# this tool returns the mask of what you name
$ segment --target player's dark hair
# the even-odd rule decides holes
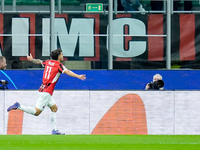
[[[51,54],[51,58],[54,60],[58,60],[58,56],[61,54],[62,50],[59,48],[57,49],[52,51]]]

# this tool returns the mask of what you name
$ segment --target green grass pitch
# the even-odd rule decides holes
[[[58,150],[196,150],[200,149],[200,135],[0,135],[0,150],[47,150],[51,149]]]

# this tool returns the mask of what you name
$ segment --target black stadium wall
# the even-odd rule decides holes
[[[115,62],[132,62],[133,69],[146,69],[165,68],[166,54],[166,37],[161,35],[166,35],[166,15],[160,14],[147,14],[143,15],[131,14],[118,14],[114,15],[113,26],[113,54]],[[55,44],[63,50],[65,60],[87,61],[104,62],[108,62],[108,37],[107,39],[108,16],[101,14],[56,14],[55,25],[55,32],[57,39]],[[9,60],[23,61],[26,60],[26,54],[31,53],[35,58],[44,59],[49,58],[50,48],[50,22],[49,15],[39,14],[0,14],[0,44],[1,48],[0,55],[4,56]],[[196,69],[200,68],[199,64],[200,38],[200,14],[172,14],[171,43],[171,54],[172,64],[176,64],[183,68],[192,68]],[[155,35],[153,36],[146,36],[148,35]]]

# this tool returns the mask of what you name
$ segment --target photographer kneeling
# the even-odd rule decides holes
[[[163,89],[164,85],[164,81],[162,80],[162,76],[159,74],[155,74],[153,77],[153,82],[151,82],[147,84],[146,83],[145,90],[163,90],[164,88]]]

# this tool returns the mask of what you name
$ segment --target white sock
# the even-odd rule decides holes
[[[56,127],[56,112],[51,112],[51,122],[52,128],[53,130],[57,130]]]
[[[23,106],[21,104],[19,108],[18,106],[18,109],[23,111],[29,114],[35,115],[34,114],[36,113],[36,109],[32,107],[27,106]]]

